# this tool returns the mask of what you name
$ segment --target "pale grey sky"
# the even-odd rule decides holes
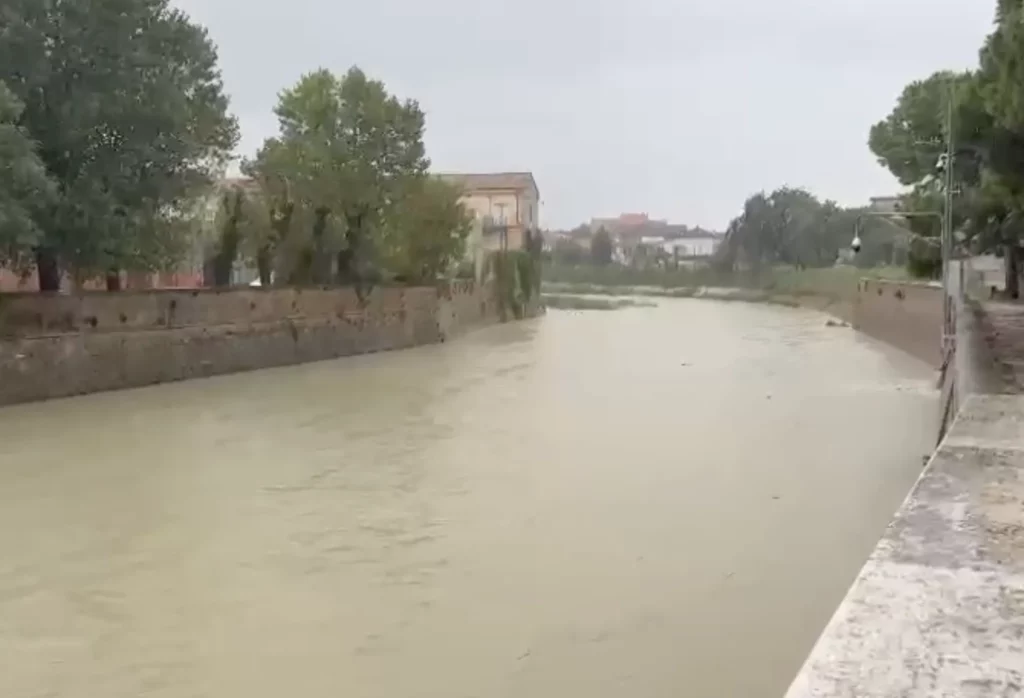
[[[853,205],[896,190],[896,182],[875,163],[865,144],[870,125],[887,114],[904,84],[937,70],[973,67],[994,13],[995,0],[679,0],[375,0],[293,0],[260,4],[245,0],[173,0],[208,28],[219,47],[225,82],[244,133],[240,153],[248,155],[277,130],[272,110],[278,91],[320,66],[342,73],[355,63],[398,95],[417,99],[427,114],[427,148],[436,170],[488,171],[533,170],[542,192],[544,227],[569,227],[590,218],[627,211],[722,229],[751,192],[787,184],[808,187],[819,195]]]

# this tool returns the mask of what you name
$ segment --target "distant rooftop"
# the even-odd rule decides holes
[[[539,190],[532,172],[502,172],[500,173],[438,173],[438,177],[468,192],[484,190],[532,190],[539,195]]]

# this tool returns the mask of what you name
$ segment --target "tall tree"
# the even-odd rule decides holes
[[[988,151],[987,168],[978,197],[983,212],[976,227],[987,244],[1001,246],[1005,262],[1007,293],[1015,299],[1020,296],[1021,241],[1024,236],[1024,81],[1024,4],[1019,0],[998,0],[996,16],[996,27],[981,50],[981,66],[978,91],[993,122],[993,144]]]
[[[26,264],[33,248],[38,244],[41,234],[36,222],[36,217],[45,210],[45,206],[53,201],[55,189],[36,153],[35,145],[24,130],[17,125],[23,107],[2,81],[0,83],[0,268],[12,264],[21,268]]]
[[[602,266],[610,265],[613,259],[613,253],[614,249],[611,234],[602,226],[594,235],[591,241],[590,249],[592,262],[597,265]]]
[[[282,160],[285,156],[279,142],[270,139],[253,159],[242,162],[242,172],[254,181],[247,202],[245,242],[251,258],[255,260],[262,287],[270,286],[281,261],[279,255],[283,245],[290,240],[296,216],[297,204],[293,195],[292,185],[286,175],[287,168]],[[289,279],[290,270],[277,276]]]
[[[405,193],[383,223],[380,245],[384,265],[407,282],[432,282],[452,269],[464,257],[467,237],[471,229],[473,219],[460,201],[460,190],[443,181],[435,178],[423,178],[419,185]]]
[[[70,266],[98,271],[123,267],[154,266],[174,244],[167,238],[182,229],[174,223],[195,193],[220,171],[237,140],[237,123],[228,115],[214,47],[205,30],[163,0],[6,0],[0,9],[0,77],[26,106],[19,123],[39,145],[40,160],[58,187],[59,199],[38,222],[44,234],[35,251],[42,289],[57,290],[63,268]]]
[[[415,101],[401,101],[387,92],[382,82],[371,80],[356,67],[340,78],[323,69],[303,77],[296,86],[282,93],[276,110],[281,134],[264,146],[279,153],[276,159],[301,204],[313,212],[313,246],[320,257],[331,219],[336,219],[344,230],[344,242],[337,256],[338,279],[358,285],[372,276],[373,248],[383,223],[403,196],[421,186],[429,164],[423,143],[424,115]]]

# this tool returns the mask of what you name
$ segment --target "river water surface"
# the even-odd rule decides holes
[[[827,328],[823,315],[783,308],[682,300],[612,312],[551,312],[543,319],[478,331],[447,345],[0,410],[0,696],[7,698],[282,698],[654,698],[767,698],[781,695],[923,465],[936,431],[935,375],[923,365],[845,329]]]

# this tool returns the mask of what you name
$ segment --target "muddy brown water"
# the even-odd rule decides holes
[[[541,320],[478,331],[447,345],[0,410],[0,696],[20,697],[421,698],[769,697],[781,695],[917,475],[935,437],[937,401],[929,368],[847,329],[825,327],[825,316],[788,308],[665,299],[656,307],[603,312],[551,312]]]

